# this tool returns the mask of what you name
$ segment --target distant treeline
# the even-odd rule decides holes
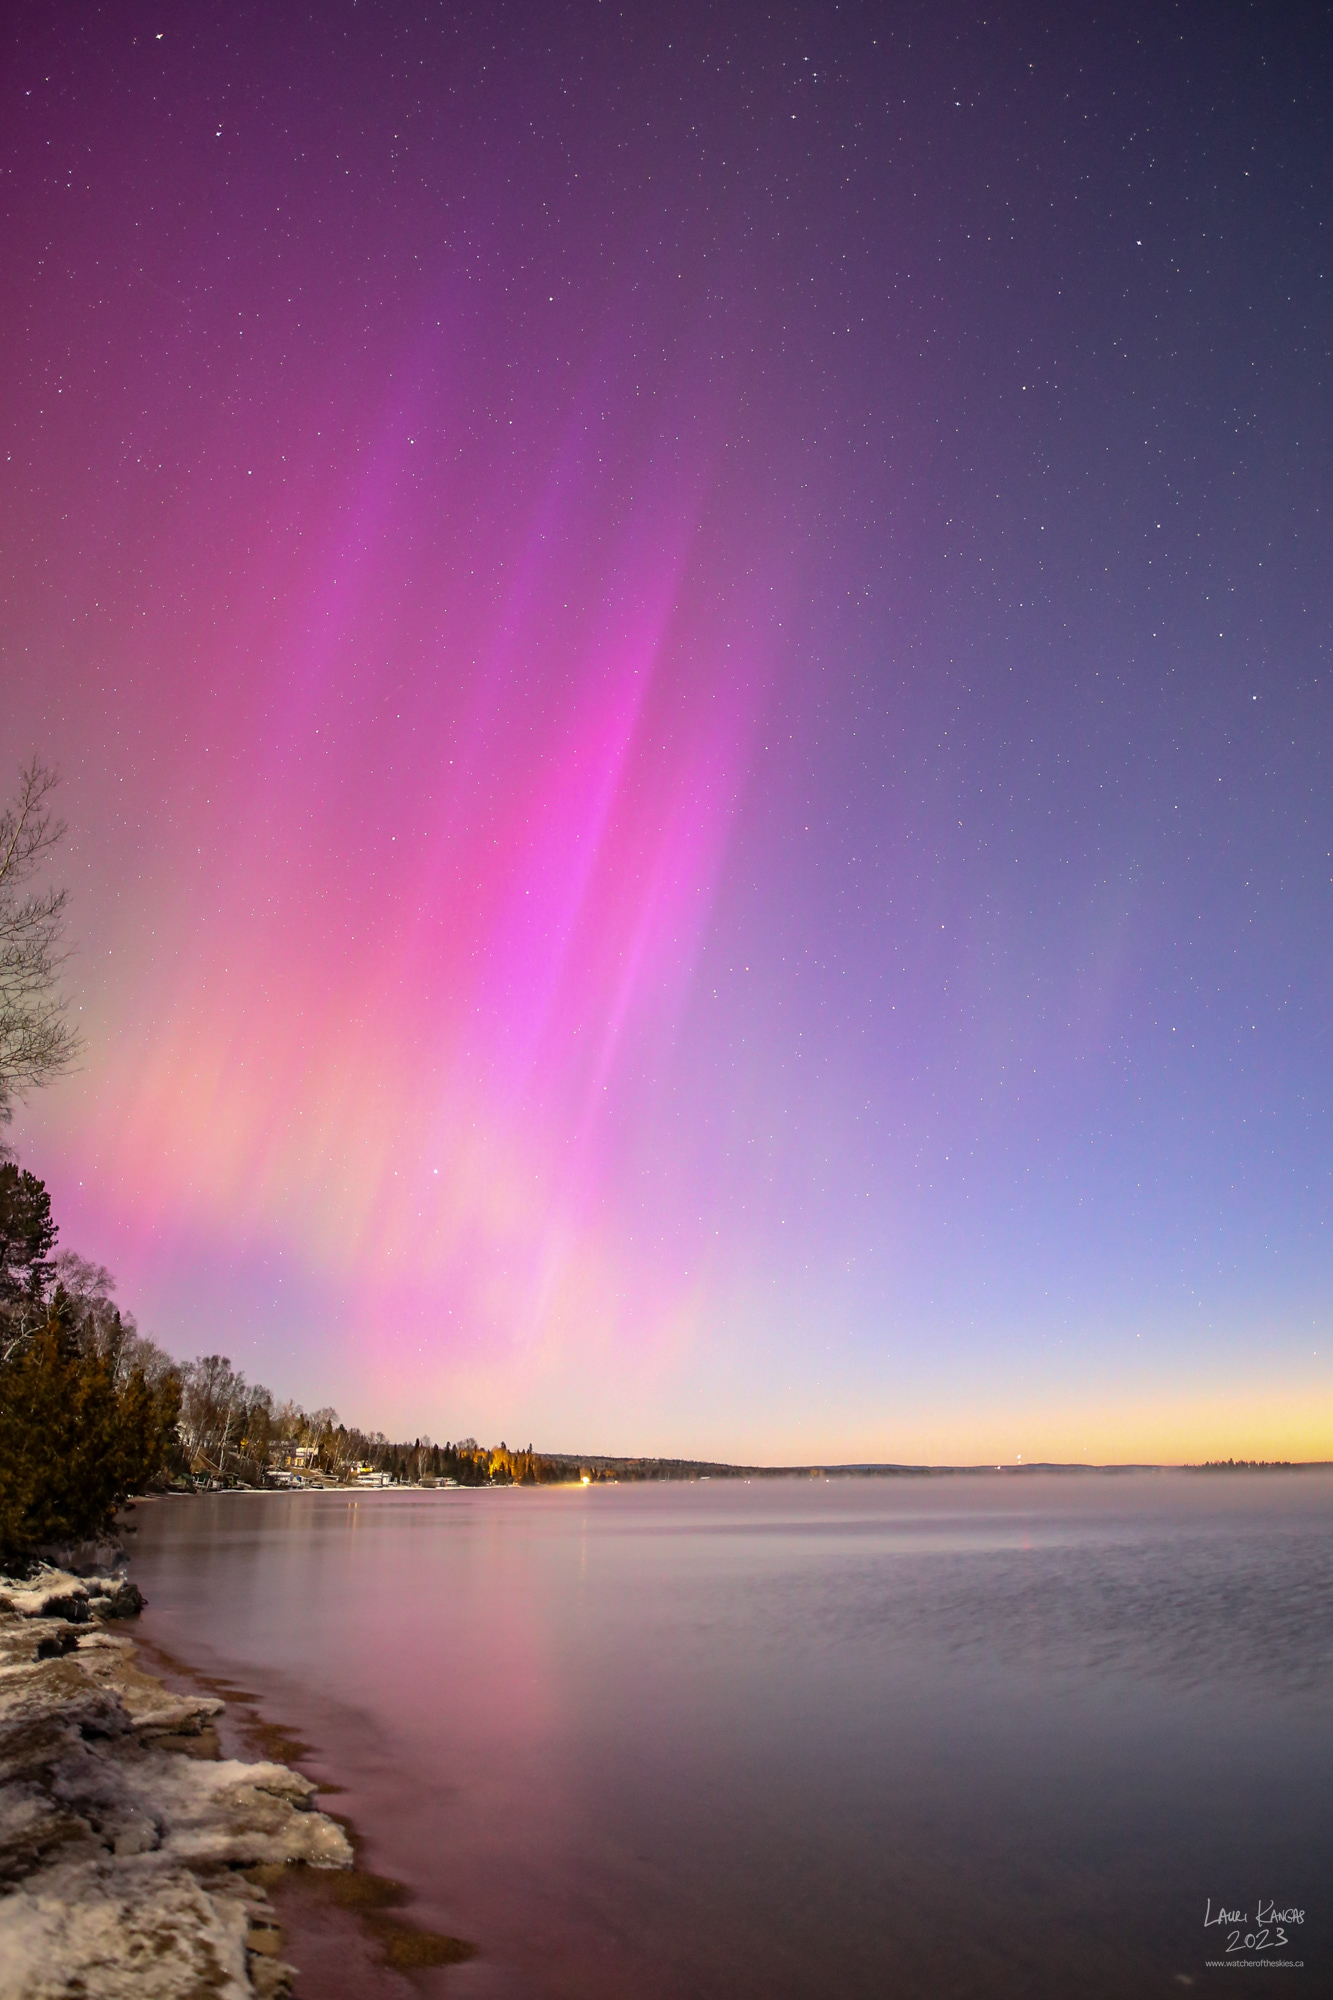
[[[424,1435],[400,1442],[340,1421],[337,1411],[280,1401],[217,1354],[181,1364],[140,1333],[132,1316],[117,1305],[110,1273],[70,1252],[56,1253],[57,1229],[44,1183],[0,1151],[0,1563],[12,1566],[110,1533],[117,1507],[131,1494],[153,1488],[343,1483],[378,1478],[406,1484],[449,1481],[469,1487],[737,1475],[738,1469],[673,1460],[584,1458],[501,1444],[486,1447],[471,1437],[439,1444]]]
[[[1302,1465],[1295,1465],[1290,1461],[1268,1461],[1235,1459],[1205,1461],[1200,1465],[1187,1469],[1199,1471],[1266,1470],[1280,1469],[1284,1470],[1305,1469]]]
[[[126,1496],[156,1486],[197,1487],[342,1484],[376,1479],[414,1485],[451,1481],[466,1487],[672,1480],[939,1476],[949,1468],[886,1465],[759,1467],[672,1458],[585,1456],[479,1443],[472,1436],[440,1444],[423,1435],[402,1442],[344,1423],[329,1406],[309,1411],[247,1380],[226,1357],[211,1354],[181,1365],[138,1331],[132,1316],[118,1308],[109,1272],[71,1253],[55,1254],[57,1232],[44,1183],[0,1152],[0,1563],[13,1564],[106,1533]],[[1195,1471],[1299,1470],[1287,1461],[1210,1460]],[[1086,1467],[1027,1465],[1002,1468],[1010,1475],[1092,1471]],[[1000,1468],[952,1468],[976,1474]]]

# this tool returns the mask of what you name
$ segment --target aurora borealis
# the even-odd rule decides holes
[[[52,1189],[64,1243],[112,1265],[144,1328],[180,1355],[216,1348],[275,1389],[390,1431],[771,1461],[1333,1456],[1329,1301],[1333,789],[1330,777],[1329,19],[1321,9],[791,8],[431,7],[335,2],[326,7],[11,8],[4,26],[1,667],[8,766],[35,748],[61,765],[83,1069],[21,1110],[11,1137]]]

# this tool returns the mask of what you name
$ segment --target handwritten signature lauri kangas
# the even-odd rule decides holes
[[[1272,1899],[1261,1898],[1257,1906],[1256,1928],[1247,1929],[1250,1923],[1248,1913],[1223,1907],[1214,1913],[1211,1908],[1211,1899],[1207,1899],[1204,1928],[1219,1927],[1228,1931],[1224,1949],[1227,1953],[1281,1948],[1289,1943],[1286,1926],[1302,1925],[1305,1920],[1305,1910],[1294,1907],[1279,1908]]]

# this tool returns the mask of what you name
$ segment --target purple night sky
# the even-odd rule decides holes
[[[143,1328],[180,1356],[217,1349],[276,1390],[396,1434],[531,1439],[541,1448],[848,1460],[1333,1456],[1330,1217],[1333,1044],[1330,385],[1333,33],[1320,7],[445,7],[11,6],[3,28],[0,574],[6,787],[32,749],[61,766],[83,1069],[22,1108],[9,1135],[51,1188],[64,1244],[111,1264]]]

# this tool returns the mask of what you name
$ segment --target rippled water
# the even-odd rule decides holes
[[[338,1803],[365,1836],[367,1865],[409,1885],[422,1923],[477,1942],[475,1961],[430,1978],[447,1994],[559,2000],[861,1996],[1183,1994],[1187,1983],[1238,1993],[1333,1991],[1329,1880],[1333,1730],[1333,1475],[1311,1473],[757,1482],[576,1490],[237,1496],[155,1502],[139,1509],[134,1573],[150,1600],[143,1635],[206,1670],[239,1679],[316,1748],[303,1768],[346,1789]],[[1207,1902],[1255,1914],[1261,1897],[1306,1911],[1286,1950],[1306,1971],[1208,1972],[1227,1935],[1203,1926]],[[332,1947],[299,1992],[339,2000],[339,1959]],[[370,1992],[364,1967],[345,1970],[345,1991]]]

